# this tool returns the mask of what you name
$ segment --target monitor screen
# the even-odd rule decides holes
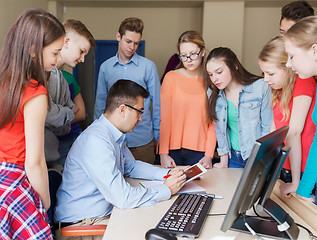
[[[289,128],[285,126],[257,140],[254,145],[235,192],[225,218],[220,229],[225,232],[229,229],[249,233],[251,232],[246,225],[250,226],[258,235],[273,237],[277,239],[297,239],[299,231],[293,220],[283,209],[270,199],[270,196],[276,181],[278,178],[282,167],[290,149],[283,144]],[[246,211],[256,204],[257,209],[270,215],[273,219],[261,219],[257,216],[251,217],[246,215]]]

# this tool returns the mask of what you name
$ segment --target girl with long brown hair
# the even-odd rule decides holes
[[[6,37],[0,57],[0,163],[1,167],[0,174],[0,207],[1,239],[29,239],[33,238],[42,239],[52,239],[46,211],[50,205],[47,169],[44,154],[44,123],[47,111],[48,99],[46,88],[48,73],[59,60],[65,32],[61,23],[52,15],[41,9],[27,9],[18,17],[11,27]]]
[[[268,86],[261,77],[248,72],[242,65],[235,54],[231,49],[224,47],[219,47],[212,50],[207,57],[205,67],[205,79],[209,80],[212,93],[210,99],[210,114],[216,125],[216,129],[218,146],[217,150],[220,157],[220,163],[215,163],[214,167],[223,168],[229,167],[244,168],[252,150],[255,140],[269,133],[272,120],[272,110],[270,105],[271,97],[270,90]]]

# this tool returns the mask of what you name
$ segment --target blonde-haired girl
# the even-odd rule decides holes
[[[299,21],[288,30],[284,37],[285,50],[288,55],[287,67],[291,68],[302,78],[312,77],[317,75],[317,17],[314,16],[303,19]],[[316,132],[315,136],[309,152],[305,170],[296,192],[299,195],[304,199],[314,201],[314,197],[312,193],[317,181],[317,145]],[[316,125],[317,120],[316,106],[312,114],[312,119]]]
[[[272,103],[274,120],[272,124],[271,131],[284,126],[289,126],[289,130],[286,139],[286,143],[291,149],[281,172],[281,178],[285,183],[280,186],[281,194],[286,197],[291,197],[290,192],[296,192],[300,179],[302,173],[304,172],[309,151],[311,145],[313,140],[313,134],[316,129],[312,119],[312,114],[315,103],[316,95],[316,83],[314,78],[300,79],[291,69],[286,67],[288,56],[284,49],[284,43],[282,37],[276,37],[267,43],[263,48],[259,55],[259,65],[264,74],[264,80],[268,83],[272,90]]]

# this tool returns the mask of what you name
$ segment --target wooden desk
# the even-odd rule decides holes
[[[279,188],[280,184],[283,183],[279,178],[273,190],[273,193],[290,208],[302,219],[307,223],[311,226],[310,227],[317,231],[317,207],[314,203],[309,201],[305,201],[297,197],[295,193],[292,193],[291,197],[289,198],[282,197]]]
[[[106,231],[103,240],[117,240],[121,239],[138,240],[145,239],[145,234],[149,229],[154,228],[169,208],[177,196],[173,196],[170,200],[161,202],[151,207],[143,207],[132,209],[122,209],[114,208]],[[231,168],[229,169],[216,169],[215,168],[207,171],[204,175],[205,179],[194,181],[207,190],[207,193],[212,193],[218,195],[222,195],[224,199],[214,199],[211,208],[210,213],[226,213],[243,170]],[[220,227],[225,216],[209,216],[204,224],[200,235],[199,240],[209,240],[214,239],[229,240],[233,239],[238,240],[256,239],[251,235],[250,235],[229,230],[225,233],[220,230]],[[271,198],[284,208],[293,218],[296,222],[309,227],[309,226],[292,211],[277,197],[273,194]],[[300,234],[298,239],[308,239],[308,234],[300,228]],[[130,184],[137,187],[138,181],[132,180]]]

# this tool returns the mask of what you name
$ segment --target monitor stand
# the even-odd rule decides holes
[[[276,221],[263,220],[258,217],[245,217],[246,221],[251,228],[260,236],[269,237],[277,239],[287,239],[296,240],[299,234],[299,230],[291,216],[284,211],[279,205],[272,200],[268,199],[263,206],[263,210]],[[242,232],[250,234],[250,231],[246,228],[244,218],[241,214],[236,220],[230,229],[236,231]],[[278,231],[278,225],[282,225],[280,226],[287,229],[283,231]]]

